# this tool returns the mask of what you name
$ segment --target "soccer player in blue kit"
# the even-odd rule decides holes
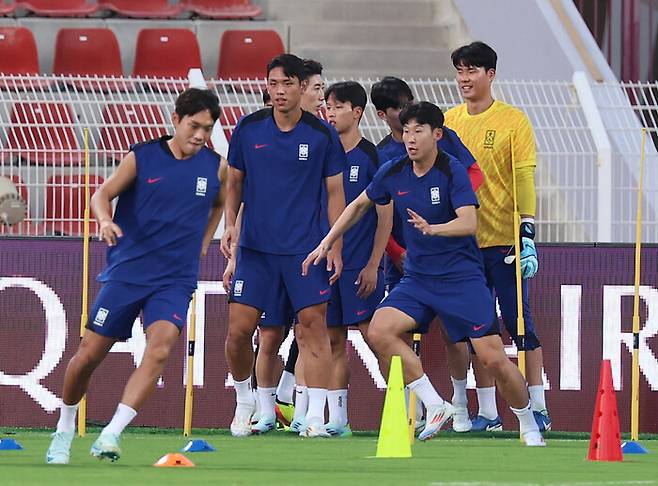
[[[380,141],[377,147],[382,163],[406,155],[406,149],[403,140],[403,128],[399,118],[402,108],[414,99],[412,91],[407,83],[399,78],[388,76],[374,84],[371,90],[371,99],[379,116],[390,127],[390,133]],[[394,212],[392,233],[387,246],[386,277],[386,287],[389,292],[393,290],[402,277],[405,257],[404,220],[398,212]],[[442,135],[437,144],[439,149],[457,159],[466,169],[474,191],[483,183],[483,174],[473,155],[453,130],[443,126]],[[457,431],[464,431],[471,428],[466,401],[454,401],[458,397],[453,395],[453,404],[455,408],[453,419],[453,428]],[[458,370],[469,364],[468,356],[451,346],[447,346],[448,363],[451,368],[451,376],[460,376],[452,371],[453,366]],[[417,428],[422,426],[422,403],[417,400],[416,421]]]
[[[370,209],[359,223],[345,234],[343,245],[343,273],[332,289],[332,297],[328,307],[327,320],[332,353],[332,372],[329,385],[328,398],[329,419],[327,430],[332,436],[347,437],[352,435],[347,414],[349,371],[346,348],[347,326],[357,326],[367,340],[367,325],[384,295],[383,255],[392,227],[392,204]],[[325,92],[328,122],[337,129],[348,159],[348,169],[342,174],[346,203],[352,202],[367,187],[380,165],[376,147],[361,135],[359,124],[367,103],[367,93],[358,82],[348,81],[331,85]]]
[[[418,439],[427,440],[435,436],[454,412],[453,406],[441,398],[423,371],[422,363],[403,338],[409,332],[426,332],[431,321],[437,316],[441,318],[448,334],[455,342],[468,337],[484,365],[497,380],[502,394],[519,419],[521,440],[528,446],[545,446],[530,408],[527,388],[521,372],[506,356],[500,336],[487,334],[493,319],[493,297],[486,285],[481,254],[474,236],[477,229],[476,207],[478,203],[463,165],[437,148],[436,143],[442,136],[443,114],[437,106],[427,102],[407,104],[400,114],[407,155],[383,164],[366,190],[350,204],[315,250],[311,252],[302,264],[302,274],[311,271],[332,249],[332,245],[375,204],[387,204],[393,199],[395,211],[407,221],[403,229],[407,247],[404,277],[379,306],[370,324],[368,337],[379,358],[382,370],[387,374],[392,355],[401,355],[405,383],[414,391],[427,408],[427,422]]]
[[[229,148],[229,168],[225,216],[226,226],[222,242],[222,251],[229,259],[233,251],[238,251],[236,271],[233,279],[229,309],[229,326],[225,346],[226,356],[234,381],[237,405],[230,432],[235,436],[251,435],[250,419],[254,409],[254,401],[250,386],[253,361],[252,337],[266,304],[272,301],[272,293],[282,292],[297,314],[296,335],[309,393],[309,404],[303,436],[309,437],[328,436],[323,421],[330,367],[331,353],[325,318],[327,302],[331,295],[330,284],[338,279],[342,268],[340,240],[328,257],[327,268],[316,268],[303,277],[298,269],[307,254],[322,238],[320,200],[322,185],[326,185],[328,201],[327,211],[330,224],[334,223],[344,208],[342,173],[348,162],[336,131],[328,124],[301,109],[300,104],[305,81],[303,61],[292,54],[283,54],[273,59],[267,67],[267,88],[273,103],[272,109],[264,109],[242,118],[232,135]],[[235,220],[241,201],[244,205],[238,250],[231,247],[236,238]]]
[[[120,435],[152,392],[186,320],[189,303],[197,284],[200,254],[205,254],[222,214],[223,207],[219,182],[224,180],[227,167],[226,161],[205,146],[220,115],[219,99],[209,91],[190,87],[177,98],[172,119],[175,130],[173,137],[167,136],[132,146],[115,171],[97,190],[91,200],[91,207],[99,225],[100,238],[108,243],[107,265],[98,278],[103,284],[91,311],[85,334],[76,353],[69,362],[65,373],[60,416],[46,459],[48,464],[68,464],[75,427],[75,418],[80,401],[86,392],[92,374],[115,342],[128,340],[135,320],[142,311],[146,338],[146,347],[141,363],[129,378],[115,414],[91,448],[91,455],[116,461],[120,456]],[[118,201],[113,217],[111,201],[118,196]]]

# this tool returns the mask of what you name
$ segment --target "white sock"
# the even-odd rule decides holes
[[[260,418],[266,418],[275,419],[275,409],[276,387],[263,387],[257,386],[260,408]]]
[[[408,384],[408,386],[417,396],[427,409],[433,407],[442,405],[444,401],[434,388],[426,374],[423,374],[420,378]]]
[[[103,429],[101,433],[112,433],[117,435],[121,434],[127,425],[134,419],[137,414],[137,411],[130,407],[120,402],[115,413],[109,424]]]
[[[313,419],[319,418],[324,425],[325,407],[327,399],[327,389],[319,388],[312,388],[308,387],[308,410],[306,416],[306,422],[307,424]]]
[[[304,420],[308,410],[309,400],[308,390],[306,386],[302,385],[296,385],[295,406],[293,420]]]
[[[327,393],[327,398],[329,413],[329,423],[340,427],[344,427],[348,424],[347,405],[348,389],[340,389],[338,390],[329,390]]]
[[[543,385],[534,385],[528,386],[528,390],[530,397],[530,403],[532,411],[537,411],[541,412],[547,409],[545,401],[545,391]]]
[[[415,421],[417,422],[421,421],[423,417],[423,403],[422,401],[418,396],[416,400],[416,404]]]
[[[452,403],[453,405],[462,407],[467,406],[468,402],[466,391],[467,379],[459,380],[451,377],[453,388],[453,392]]]
[[[62,402],[60,409],[60,415],[59,419],[57,423],[57,432],[64,432],[69,433],[75,431],[75,420],[79,404],[69,405]]]
[[[496,387],[476,388],[479,408],[478,415],[490,420],[494,420],[498,415],[496,399]]]
[[[293,374],[285,370],[282,373],[278,386],[276,390],[277,400],[283,403],[289,404],[293,403],[293,394],[295,386],[295,381],[294,374]]]
[[[524,408],[520,409],[510,408],[517,417],[519,421],[520,429],[520,434],[522,434],[533,431],[539,431],[531,409],[529,404]]]
[[[253,396],[251,380],[252,380],[251,375],[244,380],[240,381],[234,380],[234,386],[236,394],[236,402],[239,408],[242,405],[247,406],[250,408],[254,406],[254,396]]]

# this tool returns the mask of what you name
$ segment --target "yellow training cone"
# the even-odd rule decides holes
[[[411,448],[409,439],[403,377],[401,360],[399,356],[393,356],[391,363],[380,430],[377,446],[376,458],[401,458],[412,457]]]

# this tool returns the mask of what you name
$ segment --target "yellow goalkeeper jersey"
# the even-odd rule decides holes
[[[514,160],[519,182],[519,168],[523,172],[531,171],[530,186],[522,183],[517,190],[520,214],[535,215],[534,170],[536,163],[536,149],[533,131],[529,119],[521,110],[500,101],[496,100],[485,112],[475,115],[469,115],[465,104],[459,105],[445,112],[445,125],[453,129],[472,153],[483,173],[484,181],[476,193],[479,201],[477,240],[481,248],[514,244],[513,211],[513,186],[511,160],[510,130],[514,131]]]

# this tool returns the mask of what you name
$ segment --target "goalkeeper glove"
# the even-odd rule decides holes
[[[534,219],[530,218],[522,218],[520,227],[521,245],[521,258],[520,263],[522,278],[527,279],[532,278],[536,273],[538,269],[538,258],[536,248],[534,242],[535,231],[534,224]]]

